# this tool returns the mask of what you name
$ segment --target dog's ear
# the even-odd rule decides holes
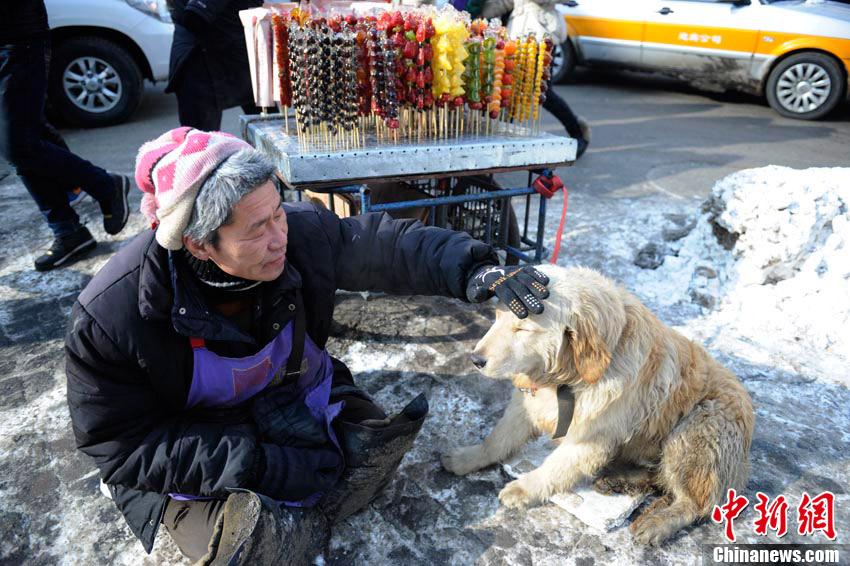
[[[574,328],[566,331],[571,335],[567,337],[572,354],[574,365],[580,378],[590,384],[596,383],[604,374],[611,360],[611,355],[606,344],[595,328],[594,324],[583,317],[577,317],[574,322]]]

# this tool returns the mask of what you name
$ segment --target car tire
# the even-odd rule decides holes
[[[833,111],[844,98],[846,82],[838,62],[828,55],[814,52],[805,52],[792,55],[779,62],[770,73],[766,85],[766,97],[769,104],[776,112],[786,117],[804,120],[818,120]]]
[[[552,82],[556,84],[562,82],[572,75],[575,65],[575,52],[570,41],[566,40],[563,44],[554,46],[552,56],[552,66],[551,70],[552,78]]]
[[[72,125],[83,127],[100,127],[124,122],[133,114],[140,104],[143,91],[143,78],[140,68],[126,49],[117,43],[103,38],[91,36],[73,38],[62,42],[54,47],[50,65],[50,78],[48,96],[52,112],[58,119]]]

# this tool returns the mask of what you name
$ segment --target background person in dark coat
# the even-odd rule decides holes
[[[559,0],[485,0],[481,14],[484,19],[498,18],[507,19],[508,32],[512,38],[518,38],[533,32],[541,40],[547,33],[559,45],[563,45],[567,38],[567,30],[565,21],[555,8]],[[567,102],[554,90],[550,79],[543,107],[560,121],[569,135],[577,140],[577,159],[583,155],[590,142],[590,125],[574,113]]]
[[[42,271],[66,265],[95,247],[96,242],[68,202],[68,192],[79,187],[97,200],[103,213],[103,227],[108,234],[117,234],[122,230],[128,218],[127,195],[129,191],[129,179],[123,176],[111,174],[70,152],[58,133],[46,124],[44,113],[49,55],[49,29],[44,0],[3,0],[0,4],[0,155],[14,166],[23,183],[44,216],[54,236],[54,242],[49,250],[35,260],[35,269]],[[98,77],[92,76],[88,80],[97,81]]]
[[[244,563],[296,563],[311,559],[329,537],[328,525],[346,517],[370,501],[388,481],[417,434],[427,412],[427,403],[421,395],[392,420],[355,385],[349,370],[325,351],[337,289],[405,294],[436,294],[481,302],[495,293],[521,316],[541,311],[547,279],[530,267],[505,272],[491,247],[466,235],[376,213],[343,219],[306,203],[284,204],[272,183],[273,165],[261,154],[230,135],[178,128],[143,146],[137,161],[137,183],[145,192],[142,209],[159,222],[156,231],[144,232],[119,251],[91,281],[74,305],[66,342],[67,394],[77,447],[94,459],[115,503],[148,552],[162,522],[186,556]],[[295,358],[299,321],[305,327],[304,364],[275,365],[275,350]],[[249,359],[245,370],[219,373],[216,364],[228,365]],[[305,381],[317,384],[305,398],[289,394]],[[277,502],[295,500],[308,501],[299,511]],[[325,378],[330,388],[321,403],[315,402]],[[232,489],[250,490],[232,496]]]
[[[220,129],[223,110],[239,105],[247,113],[259,113],[260,109],[254,105],[247,52],[243,28],[238,15],[240,10],[263,6],[261,0],[169,0],[168,4],[175,26],[170,60],[169,79],[165,92],[173,92],[177,95],[180,125],[211,131]]]

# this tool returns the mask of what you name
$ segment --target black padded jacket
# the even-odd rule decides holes
[[[134,533],[150,553],[169,492],[225,497],[229,488],[247,488],[263,493],[258,478],[263,456],[254,422],[231,415],[201,416],[184,411],[192,379],[193,357],[188,336],[204,337],[209,349],[222,356],[242,357],[255,353],[290,321],[295,287],[301,287],[309,337],[322,348],[329,336],[336,289],[439,295],[464,299],[467,280],[478,266],[499,261],[491,247],[462,233],[426,226],[411,220],[393,220],[385,214],[374,213],[342,220],[326,210],[305,203],[285,204],[289,227],[286,267],[279,280],[264,284],[257,319],[261,328],[257,342],[206,304],[189,276],[176,267],[176,259],[156,243],[152,230],[139,235],[119,251],[90,282],[75,302],[66,337],[67,395],[77,448],[94,459],[117,505]]]

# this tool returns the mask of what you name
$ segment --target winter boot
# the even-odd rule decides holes
[[[83,226],[79,226],[76,231],[66,236],[56,238],[49,250],[35,260],[35,269],[38,271],[46,271],[66,265],[71,263],[82,257],[88,252],[95,248],[96,242],[87,228]]]
[[[580,158],[586,150],[591,140],[591,128],[588,122],[581,117],[577,117],[577,122],[580,128],[581,134],[577,139],[577,143],[578,143],[576,159]]]
[[[125,226],[129,217],[128,195],[130,191],[130,179],[125,175],[121,175],[108,173],[113,182],[114,191],[108,203],[100,203],[101,210],[103,214],[103,226],[105,231],[111,235],[115,235],[121,232]]]
[[[318,507],[332,524],[342,521],[371,502],[389,482],[404,456],[411,448],[428,412],[428,401],[423,393],[412,400],[397,416],[379,421],[364,421],[360,423],[342,423],[340,438],[346,460],[346,468],[341,479],[320,501]]]
[[[322,513],[315,509],[287,507],[265,496],[248,491],[234,493],[228,497],[211,540],[208,554],[198,562],[196,566],[227,566],[256,565],[296,566],[312,564],[315,558],[324,552],[330,538],[329,525]]]

